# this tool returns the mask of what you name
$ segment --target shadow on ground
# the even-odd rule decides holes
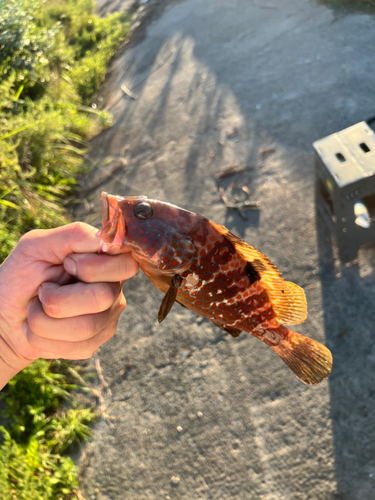
[[[369,13],[375,13],[375,0],[318,0],[318,4],[325,5],[340,12],[345,13],[349,13],[347,12],[354,13],[360,12]]]
[[[375,280],[374,271],[375,248],[373,244],[360,249],[359,258],[349,266],[342,265],[337,258],[337,248],[329,230],[321,216],[316,213],[320,273],[322,288],[324,319],[327,344],[334,356],[334,368],[329,379],[331,400],[331,412],[335,449],[336,474],[339,490],[345,499],[357,498],[370,499],[374,491],[374,485],[371,479],[374,475],[375,463],[375,438],[372,431],[374,419],[375,397],[374,301],[375,295]],[[361,267],[368,276],[360,277]]]

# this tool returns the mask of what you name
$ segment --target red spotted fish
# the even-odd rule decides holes
[[[221,329],[236,337],[243,331],[249,333],[263,342],[276,352],[301,381],[308,385],[318,383],[328,376],[331,370],[332,358],[330,351],[323,345],[283,326],[301,324],[307,317],[307,307],[303,289],[291,282],[285,281],[266,257],[225,228],[200,215],[167,203],[149,199],[145,196],[123,197],[102,193],[103,217],[103,226],[101,234],[101,251],[115,254],[130,250],[143,271],[157,288],[165,293],[158,315],[159,323],[165,319],[175,301],[211,321]]]

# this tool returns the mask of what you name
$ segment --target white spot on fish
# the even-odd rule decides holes
[[[192,273],[187,276],[185,280],[184,286],[188,291],[196,287],[196,286],[199,282],[199,278],[197,274],[196,273]]]

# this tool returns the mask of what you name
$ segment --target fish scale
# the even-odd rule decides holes
[[[113,254],[130,251],[140,267],[158,289],[165,293],[158,315],[159,322],[166,318],[175,301],[210,320],[217,326],[236,337],[243,331],[254,336],[272,348],[301,381],[307,384],[317,383],[327,377],[331,370],[332,358],[330,351],[323,345],[284,326],[303,322],[307,314],[305,295],[300,287],[281,278],[280,274],[264,255],[221,226],[202,216],[165,202],[151,200],[146,197],[121,197],[102,193],[103,215],[103,228],[101,234],[101,251]]]
[[[192,287],[186,285],[179,291],[177,301],[185,305],[191,306],[203,316],[224,326],[234,326],[249,333],[260,324],[263,326],[263,320],[269,326],[268,322],[276,317],[265,291],[258,281],[252,284],[245,272],[247,262],[237,254],[235,248],[223,236],[214,234],[210,235],[206,232],[197,249],[198,259],[183,276],[187,277],[192,274],[197,275],[200,284],[204,280],[204,285],[197,290],[197,285]]]

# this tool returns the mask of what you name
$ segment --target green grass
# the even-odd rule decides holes
[[[375,0],[318,0],[318,4],[319,3],[335,8],[353,11],[375,12]]]
[[[78,498],[78,486],[76,476],[76,469],[71,459],[63,455],[73,444],[88,439],[91,435],[88,425],[97,418],[97,414],[82,396],[79,399],[73,391],[87,391],[86,383],[75,367],[65,362],[38,360],[11,381],[6,392],[0,395],[6,404],[4,414],[8,423],[7,428],[1,427],[4,439],[0,448],[0,499],[22,499],[69,499]]]
[[[94,2],[90,0],[0,0],[0,106],[0,261],[5,258],[21,235],[30,229],[54,227],[67,221],[65,207],[71,196],[78,174],[84,169],[83,156],[87,149],[89,139],[111,123],[107,113],[94,110],[89,104],[104,77],[107,65],[128,31],[129,19],[125,14],[114,14],[102,20],[93,14]]]
[[[66,206],[76,195],[74,191],[78,175],[85,170],[84,159],[91,138],[110,124],[110,115],[94,109],[89,105],[104,77],[109,62],[126,35],[130,21],[129,16],[115,13],[102,20],[94,14],[94,0],[0,0],[0,262],[8,255],[22,234],[34,228],[50,228],[68,222]],[[86,383],[74,365],[57,361],[50,362],[38,360],[12,380],[1,394],[5,408],[3,412],[7,424],[0,431],[0,500],[37,499],[69,500],[82,497],[78,489],[76,467],[66,454],[73,445],[90,437],[89,425],[97,416],[91,404],[81,395],[87,390]]]

